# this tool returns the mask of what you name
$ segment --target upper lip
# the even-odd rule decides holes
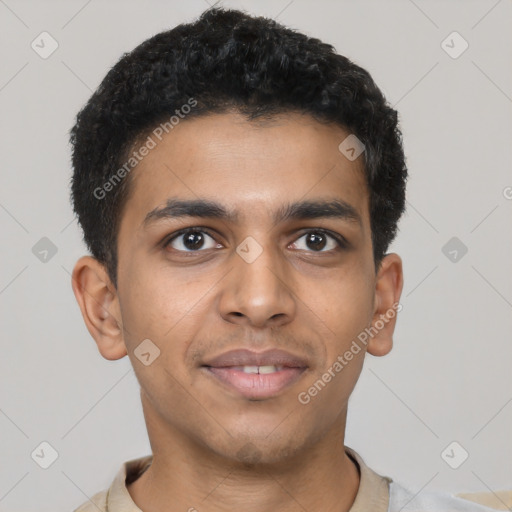
[[[203,366],[216,367],[245,366],[280,366],[300,368],[304,368],[308,366],[304,359],[282,350],[276,349],[270,349],[263,352],[256,352],[246,349],[236,349],[221,354],[203,362]]]

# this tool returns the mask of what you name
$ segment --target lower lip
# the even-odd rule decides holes
[[[290,368],[286,367],[281,370],[267,374],[255,374],[247,373],[227,367],[203,367],[213,376],[239,393],[246,398],[253,399],[262,399],[271,398],[277,395],[287,387],[291,385],[298,380],[306,368]]]

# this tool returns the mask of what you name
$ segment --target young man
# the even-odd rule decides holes
[[[153,454],[124,463],[110,488],[95,495],[77,511],[149,512],[254,510],[260,512],[323,511],[490,510],[460,498],[427,492],[416,495],[370,469],[355,451],[343,445],[348,401],[360,374],[366,352],[378,357],[390,352],[403,281],[401,257],[387,252],[404,209],[407,173],[396,114],[367,73],[325,44],[265,19],[230,10],[209,9],[197,21],[154,36],[117,62],[79,115],[71,135],[73,153],[72,201],[92,256],[83,256],[74,267],[72,285],[86,324],[103,357],[112,361],[128,355],[140,384],[143,409]]]

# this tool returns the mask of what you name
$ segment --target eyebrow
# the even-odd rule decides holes
[[[302,201],[286,204],[273,213],[274,224],[291,220],[300,220],[322,218],[334,218],[362,225],[361,217],[355,208],[345,201],[338,199],[328,200]],[[163,207],[155,208],[147,214],[142,224],[144,228],[157,221],[162,219],[190,217],[216,219],[236,223],[240,217],[236,210],[229,210],[219,203],[209,200],[202,199],[190,200],[183,200],[170,198]]]

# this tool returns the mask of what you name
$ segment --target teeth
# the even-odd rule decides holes
[[[267,374],[276,372],[278,370],[276,366],[260,366],[259,369],[259,373],[262,374]]]
[[[244,366],[243,368],[243,372],[246,373],[256,374],[259,373],[258,370],[259,367],[257,366]]]
[[[254,374],[268,374],[276,372],[282,370],[283,366],[266,365],[268,366],[248,366],[234,367],[232,368],[241,371],[245,373]]]

